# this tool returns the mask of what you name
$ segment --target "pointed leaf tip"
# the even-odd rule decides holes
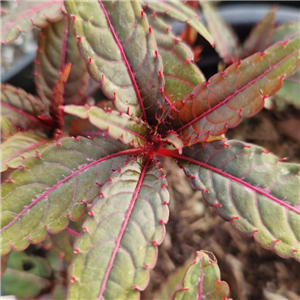
[[[201,250],[203,251],[197,251],[197,255],[195,260],[190,264],[187,270],[183,280],[183,289],[177,291],[174,296],[174,300],[203,300],[207,299],[220,300],[228,300],[229,290],[228,284],[224,281],[220,281],[220,271],[215,256],[210,252]]]
[[[213,44],[214,40],[212,36],[203,24],[198,20],[199,16],[195,14],[195,12],[181,1],[149,1],[145,6],[150,9],[160,14],[166,15],[177,20],[188,24],[192,27],[211,44]]]

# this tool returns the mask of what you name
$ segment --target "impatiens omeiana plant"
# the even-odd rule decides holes
[[[280,38],[268,48],[236,62],[223,71],[206,80],[194,62],[190,48],[173,35],[164,15],[189,24],[211,43],[217,44],[189,7],[178,1],[171,2],[121,1],[74,1],[29,2],[24,1],[11,13],[3,11],[1,40],[5,44],[13,42],[22,31],[28,31],[34,26],[41,28],[34,71],[37,96],[29,95],[24,91],[9,85],[2,85],[1,97],[2,117],[1,251],[4,264],[11,250],[23,251],[31,244],[52,243],[49,237],[58,234],[62,244],[69,234],[76,237],[73,246],[74,257],[69,268],[68,299],[137,299],[149,282],[149,270],[155,267],[158,248],[164,238],[168,214],[169,197],[166,178],[160,157],[172,157],[191,179],[196,189],[202,191],[204,200],[215,208],[216,212],[243,234],[254,239],[263,247],[275,251],[279,256],[300,261],[300,230],[299,165],[285,162],[261,147],[234,140],[227,140],[224,135],[228,129],[237,126],[244,117],[251,117],[263,108],[265,99],[279,91],[285,78],[294,74],[299,67],[300,37]],[[208,253],[200,251],[185,276],[183,288],[174,295],[175,299],[227,299],[229,291],[226,283],[220,281],[220,274],[214,258]],[[108,99],[104,105],[88,97],[90,77]],[[78,232],[71,226],[86,217]],[[64,255],[64,249],[57,238],[55,244]]]

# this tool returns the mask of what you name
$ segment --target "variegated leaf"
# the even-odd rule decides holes
[[[1,248],[2,254],[6,254],[13,248],[19,251],[23,250],[31,243],[39,243],[46,237],[47,232],[56,233],[67,227],[70,219],[77,220],[85,213],[87,203],[91,203],[99,194],[100,186],[107,181],[113,169],[117,169],[120,163],[124,161],[134,153],[139,153],[141,150],[130,149],[121,143],[110,141],[104,138],[98,139],[74,138],[64,138],[45,148],[34,157],[26,159],[23,163],[24,168],[12,172],[8,181],[1,185]]]
[[[183,156],[175,155],[187,175],[191,177],[196,188],[203,191],[203,196],[206,201],[215,208],[222,218],[231,222],[240,232],[249,237],[253,236],[256,242],[266,249],[274,249],[280,257],[293,257],[300,262],[300,189],[300,178],[299,165],[291,163],[284,163],[274,155],[257,146],[231,140],[225,143],[216,141],[202,145],[198,144],[189,148],[183,148]]]
[[[159,117],[161,113],[161,108],[164,102],[163,88],[164,86],[164,77],[158,74],[163,71],[163,67],[161,59],[157,52],[157,46],[146,16],[141,13],[142,9],[138,1],[94,1],[90,2],[80,1],[67,1],[65,4],[70,15],[74,21],[74,29],[77,39],[79,40],[78,45],[81,54],[87,62],[88,70],[93,79],[101,84],[101,89],[108,98],[114,99],[114,103],[118,110],[133,114],[139,117],[142,116],[144,120],[153,125],[157,123],[156,116]]]
[[[161,170],[161,166],[150,159],[139,158],[124,165],[112,175],[111,181],[104,185],[99,198],[95,200],[89,212],[90,216],[83,225],[84,233],[80,235],[74,247],[77,254],[71,266],[71,278],[73,282],[69,291],[69,299],[139,299],[139,291],[145,289],[149,280],[149,270],[156,265],[157,247],[163,240],[165,232],[165,224],[168,220],[168,210],[167,205],[169,197],[166,187],[166,181]],[[99,262],[95,268],[95,261]]]
[[[170,28],[163,20],[156,16],[153,17],[149,16],[149,21],[155,36],[158,48],[158,53],[161,55],[164,66],[165,85],[164,92],[168,104],[172,106],[173,103],[183,99],[186,94],[190,93],[195,86],[201,82],[205,81],[204,76],[194,62],[194,55],[190,48],[178,39],[170,32]]]
[[[1,84],[1,115],[10,121],[13,126],[18,129],[24,130],[33,129],[40,129],[49,130],[49,126],[53,121],[49,114],[49,110],[48,106],[42,101],[38,98],[30,94],[27,94],[24,90],[16,88],[10,85],[6,84]]]
[[[146,124],[141,120],[136,119],[124,113],[120,113],[116,111],[112,111],[111,109],[103,109],[93,106],[88,108],[81,106],[72,105],[64,106],[64,111],[69,114],[79,117],[83,119],[87,119],[95,126],[101,130],[105,130],[109,135],[115,139],[122,141],[124,143],[136,148],[141,147],[147,143],[149,136],[149,130]]]
[[[60,72],[64,69],[66,64],[71,63],[72,68],[65,86],[65,91],[63,95],[65,103],[69,104],[81,102],[85,87],[87,86],[88,75],[84,59],[80,55],[77,49],[77,40],[71,31],[70,18],[66,16],[58,22],[49,24],[46,28],[42,29],[38,41],[38,49],[35,64],[35,80],[37,88],[37,91],[41,99],[47,98],[51,102],[53,90],[59,77]]]
[[[274,94],[281,88],[283,79],[288,76],[292,75],[300,66],[300,37],[289,42],[280,42],[270,47],[263,53],[257,53],[241,61],[230,66],[223,72],[217,74],[212,77],[205,83],[200,84],[182,101],[176,103],[176,107],[180,112],[171,111],[171,115],[174,119],[172,122],[172,129],[176,129],[186,146],[200,141],[205,141],[209,135],[216,136],[225,133],[227,129],[237,126],[241,121],[243,117],[248,117],[252,116],[261,110],[264,106],[264,102],[265,98]]]
[[[155,12],[161,14],[166,15],[175,19],[181,22],[184,22],[188,24],[192,27],[201,35],[211,44],[214,45],[214,40],[203,24],[198,20],[199,16],[190,8],[186,5],[180,1],[175,0],[171,1],[158,0],[156,1],[142,1],[142,6],[149,8]]]
[[[38,1],[32,2],[26,1],[22,1],[18,7],[14,9],[9,13],[2,17],[1,22],[1,42],[5,44],[9,44],[19,37],[22,32],[26,32],[32,30],[33,27],[43,28],[47,26],[51,22],[56,22],[63,18],[63,13],[64,9],[63,4],[63,0],[54,0],[52,1]]]
[[[211,252],[203,251],[197,251],[197,256],[195,260],[190,264],[184,276],[183,283],[183,289],[177,291],[174,296],[174,300],[228,300],[229,289],[228,284],[224,281],[220,281],[220,271],[215,257]]]
[[[25,158],[35,155],[37,151],[45,147],[50,140],[41,134],[31,133],[20,133],[15,134],[10,137],[4,142],[2,143],[1,148],[1,172],[5,171],[9,168],[17,168],[21,166]]]

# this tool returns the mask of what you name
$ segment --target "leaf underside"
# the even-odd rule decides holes
[[[213,76],[206,83],[202,83],[197,86],[190,95],[187,95],[185,99],[176,103],[179,114],[172,110],[171,114],[174,119],[171,123],[173,128],[178,132],[185,145],[192,144],[200,141],[204,141],[208,138],[209,134],[213,136],[220,135],[226,132],[228,128],[236,127],[241,121],[243,117],[251,117],[263,108],[265,98],[272,95],[281,88],[283,78],[292,74],[300,67],[299,52],[300,39],[298,38],[286,43],[280,42],[272,46],[262,54],[257,53],[245,59],[241,62],[233,64],[224,71]]]
[[[124,113],[120,114],[119,112],[106,109],[102,109],[94,106],[87,108],[82,106],[70,105],[63,108],[65,112],[84,119],[88,119],[90,122],[92,124],[101,130],[105,130],[113,138],[131,146],[136,148],[141,147],[148,141],[149,137],[149,132],[147,127],[142,120],[135,119]]]
[[[82,95],[87,85],[88,75],[85,62],[81,57],[77,49],[77,40],[71,31],[71,29],[69,17],[65,16],[63,19],[55,23],[49,24],[46,28],[42,29],[39,36],[37,56],[35,62],[35,80],[38,94],[41,99],[45,98],[51,101],[54,88],[59,77],[60,72],[62,72],[66,64],[70,63],[72,65],[68,80],[65,86],[64,102],[68,104],[75,103],[80,103],[82,99]]]
[[[101,191],[100,197],[95,200],[89,212],[90,216],[83,225],[83,232],[74,244],[76,256],[71,266],[71,275],[73,282],[69,291],[69,299],[139,299],[139,290],[144,290],[149,280],[149,269],[153,268],[156,263],[157,253],[157,247],[163,240],[165,232],[165,224],[168,220],[168,209],[166,205],[170,199],[166,186],[166,181],[162,173],[160,164],[139,158],[121,166],[111,177],[111,181],[104,185]],[[99,262],[95,269],[95,262]]]
[[[215,41],[215,48],[218,53],[227,65],[237,61],[239,56],[240,49],[238,38],[235,33],[229,25],[224,23],[223,21],[217,13],[212,2],[204,1],[200,3],[202,7],[204,16],[208,26],[209,30]]]
[[[40,135],[33,133],[22,133],[20,132],[10,137],[4,142],[2,143],[1,148],[1,172],[5,171],[9,168],[17,168],[22,165],[23,160],[28,157],[33,156],[37,153],[36,152],[45,147],[49,141],[46,137],[40,134]]]
[[[45,118],[50,119],[48,106],[42,101],[38,98],[26,93],[25,91],[12,86],[7,84],[1,84],[1,115],[11,122],[14,127],[21,130],[36,129],[45,129],[49,127],[41,121],[41,117]]]
[[[192,27],[201,35],[212,45],[214,44],[213,38],[202,23],[198,20],[199,16],[191,9],[186,5],[185,5],[180,1],[142,1],[142,6],[149,8],[157,13],[159,13],[175,19],[181,22],[184,22],[188,24]]]
[[[195,86],[201,82],[205,81],[204,76],[193,61],[194,57],[193,53],[189,47],[181,41],[175,38],[175,36],[170,32],[169,27],[163,20],[156,16],[154,17],[149,16],[148,18],[156,39],[159,55],[161,55],[164,67],[165,86],[164,91],[166,97],[171,105],[175,102],[183,99],[186,94],[190,93]]]
[[[32,2],[24,1],[16,8],[11,12],[4,16],[1,21],[1,42],[5,44],[9,44],[16,40],[22,32],[26,32],[32,30],[33,27],[43,28],[47,26],[51,22],[56,22],[63,18],[63,0],[55,0],[51,1]]]
[[[229,293],[229,289],[228,284],[224,281],[220,281],[220,271],[216,259],[212,253],[205,251],[197,251],[197,256],[195,260],[189,266],[184,277],[183,282],[183,289],[176,292],[174,296],[174,300],[226,300]]]
[[[10,174],[10,181],[1,185],[1,223],[2,253],[6,254],[13,248],[19,251],[23,250],[31,243],[39,243],[46,237],[47,232],[56,233],[68,226],[69,220],[78,220],[85,212],[87,203],[91,203],[99,194],[100,186],[107,181],[113,169],[117,169],[120,163],[138,150],[127,150],[126,146],[119,142],[106,140],[105,138],[91,140],[84,138],[63,138],[58,142],[43,149],[38,156],[26,159],[23,163],[24,168],[15,171]]]
[[[274,7],[252,30],[250,33],[243,46],[243,57],[246,57],[251,55],[255,53],[256,52],[262,52],[270,45],[270,41],[274,32],[275,18],[276,9]]]
[[[274,249],[278,255],[286,258],[291,256],[300,261],[300,192],[298,188],[300,186],[299,165],[290,163],[281,163],[276,156],[255,145],[251,145],[236,141],[229,141],[225,144],[219,141],[215,141],[202,146],[198,144],[191,147],[191,149],[184,148],[182,160],[180,160],[180,164],[184,169],[187,175],[192,177],[196,188],[203,191],[203,197],[208,203],[213,206],[221,217],[230,222],[243,234],[247,236],[253,236],[257,243],[268,249]]]
[[[92,78],[96,81],[100,83],[103,93],[110,99],[114,99],[114,104],[118,110],[133,114],[139,117],[141,116],[151,124],[156,124],[155,116],[159,116],[161,111],[159,107],[163,106],[164,98],[162,91],[164,84],[164,80],[163,76],[159,76],[159,71],[163,72],[163,65],[160,57],[155,54],[157,47],[153,33],[149,30],[149,26],[146,15],[141,16],[141,5],[136,1],[105,1],[101,2],[67,1],[65,4],[68,11],[74,21],[74,29],[76,37],[79,41],[78,46],[81,54],[86,61],[88,70]]]

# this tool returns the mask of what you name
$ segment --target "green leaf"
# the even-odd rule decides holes
[[[299,30],[300,26],[300,22],[293,22],[291,23],[283,24],[283,25],[276,27],[273,33],[273,35],[270,43],[273,44],[280,41],[284,42],[285,41],[293,39],[299,36],[300,34]]]
[[[167,102],[171,105],[175,102],[182,100],[185,95],[191,92],[194,87],[201,82],[205,81],[204,76],[193,61],[194,57],[193,53],[189,47],[181,41],[179,40],[170,32],[169,27],[163,20],[156,16],[154,17],[149,17],[149,21],[155,36],[159,54],[162,58],[164,67],[163,73],[165,78],[165,86],[164,91]]]
[[[5,272],[7,268],[7,261],[9,257],[10,253],[6,255],[1,255],[1,267],[0,278],[2,278],[2,276]]]
[[[296,187],[300,186],[299,165],[290,163],[284,163],[274,155],[257,146],[235,141],[229,141],[225,143],[217,141],[203,145],[197,144],[188,149],[184,147],[180,162],[187,175],[193,178],[193,182],[196,188],[203,191],[203,196],[206,201],[215,208],[222,218],[230,222],[241,232],[245,235],[254,238],[262,247],[275,250],[278,255],[285,258],[292,257],[300,261],[300,209],[299,205],[300,197],[300,191]]]
[[[47,26],[51,22],[56,22],[63,18],[63,0],[55,0],[51,1],[32,2],[22,1],[18,7],[14,9],[9,13],[2,17],[1,22],[1,42],[5,44],[9,44],[16,40],[22,32],[31,31],[34,26],[39,28],[43,28]]]
[[[181,139],[179,138],[177,133],[173,131],[169,131],[168,133],[167,131],[166,137],[162,138],[160,138],[158,142],[164,142],[164,143],[172,145],[175,149],[177,149],[180,154],[182,153],[183,143]],[[156,140],[154,139],[153,139],[154,141]]]
[[[68,11],[74,22],[74,29],[76,36],[79,41],[78,46],[81,53],[88,65],[88,70],[93,79],[102,84],[101,88],[105,95],[110,99],[115,99],[114,104],[118,110],[141,117],[146,121],[150,124],[156,124],[155,114],[159,117],[164,100],[163,90],[164,82],[163,76],[159,76],[159,71],[163,71],[163,67],[161,59],[156,53],[157,47],[154,36],[149,27],[146,15],[141,15],[142,9],[138,1],[96,1],[92,2],[78,1],[67,1],[65,4]]]
[[[192,262],[188,268],[183,280],[184,289],[177,291],[173,300],[226,300],[229,293],[229,289],[228,284],[224,281],[220,281],[220,271],[215,256],[210,252],[204,251],[197,251],[197,256],[194,262]]]
[[[64,102],[68,104],[76,103],[80,103],[89,77],[86,67],[84,59],[82,59],[77,49],[77,40],[71,31],[70,18],[66,16],[58,22],[49,24],[46,28],[42,29],[38,41],[38,49],[35,64],[35,80],[39,97],[42,99],[47,98],[51,103],[53,91],[60,74],[68,63],[71,63],[72,67],[69,76],[68,81],[66,82],[64,95]]]
[[[274,94],[281,88],[284,77],[291,76],[299,67],[300,37],[287,43],[277,43],[266,50],[263,54],[257,53],[247,58],[240,62],[233,64],[224,71],[217,74],[212,77],[205,83],[201,83],[193,90],[192,94],[187,95],[183,101],[179,101],[175,105],[179,112],[171,111],[171,115],[174,119],[171,123],[172,129],[175,129],[183,140],[185,145],[193,144],[199,141],[205,141],[209,135],[215,136],[220,135],[226,132],[228,128],[232,128],[238,125],[241,121],[243,117],[251,117],[263,108],[265,98]]]
[[[54,255],[64,259],[65,262],[70,263],[71,263],[72,260],[74,255],[72,246],[74,241],[74,239],[71,235],[70,233],[65,230],[62,231],[56,234],[49,234],[43,243],[45,245],[44,247],[48,250],[49,248],[49,252]]]
[[[284,108],[288,104],[293,104],[296,108],[300,109],[300,99],[299,95],[300,83],[300,69],[297,72],[285,79],[283,83],[282,88],[275,94],[274,99],[277,107]],[[294,38],[300,35],[300,30],[299,32],[300,25],[299,21],[294,23],[290,23],[282,25],[276,28],[272,37],[271,44],[273,44],[279,41],[285,42],[286,41]]]
[[[1,119],[1,141],[5,141],[7,138],[11,136],[17,132],[17,130],[7,118],[1,115],[0,117]]]
[[[93,125],[102,130],[106,130],[110,136],[123,142],[124,143],[136,148],[143,146],[148,141],[149,137],[149,130],[144,122],[140,119],[133,118],[126,114],[117,112],[110,109],[103,109],[93,106],[88,108],[81,106],[72,105],[64,106],[64,111],[69,114],[79,117],[83,119],[88,119]]]
[[[210,32],[214,39],[215,43],[215,48],[218,53],[223,60],[228,65],[237,61],[239,57],[240,47],[237,35],[235,33],[228,23],[227,25],[218,14],[213,3],[205,1],[201,1],[200,3],[202,7],[204,16],[208,27]]]
[[[267,15],[253,28],[248,37],[244,43],[243,48],[243,57],[246,57],[251,55],[256,52],[262,52],[269,46],[274,32],[275,22],[276,7],[273,7]],[[298,30],[299,32],[299,27]]]
[[[134,153],[140,153],[141,150],[130,149],[121,143],[107,140],[105,138],[99,139],[73,138],[64,138],[54,144],[45,148],[33,158],[26,159],[23,163],[24,168],[12,172],[8,181],[1,185],[1,224],[2,254],[6,254],[13,248],[19,251],[23,250],[31,243],[39,243],[46,237],[47,232],[56,233],[67,227],[70,219],[75,221],[80,219],[85,212],[87,203],[91,203],[99,194],[100,186],[107,181],[113,169],[117,169],[120,163],[125,160]]]
[[[213,37],[210,34],[202,23],[198,20],[199,16],[191,9],[186,5],[185,5],[180,1],[142,1],[142,5],[149,8],[157,13],[163,14],[176,19],[181,22],[184,22],[188,24],[192,27],[212,45],[213,45],[214,41]]]
[[[14,295],[23,299],[29,297],[33,297],[39,294],[41,290],[50,287],[50,282],[48,279],[51,274],[51,269],[46,259],[40,257],[30,256],[24,253],[12,252],[7,262],[7,269],[5,273],[2,277],[2,291],[7,295]]]
[[[167,204],[169,200],[169,196],[166,186],[166,181],[162,173],[160,164],[139,158],[124,165],[112,175],[111,181],[104,185],[99,198],[95,200],[89,212],[90,216],[83,225],[84,233],[80,235],[74,247],[77,254],[71,266],[70,275],[73,282],[69,292],[69,299],[104,299],[108,300],[123,299],[139,299],[139,291],[145,289],[149,280],[149,270],[155,266],[157,257],[157,247],[163,240],[165,232],[165,224],[168,220],[168,211]]]
[[[291,76],[284,80],[282,87],[274,96],[276,104],[279,108],[282,108],[286,106],[286,104],[290,104],[299,109],[300,109],[300,99],[299,95],[300,87],[300,68],[298,71]]]
[[[24,159],[31,156],[35,156],[36,152],[45,147],[49,141],[45,136],[32,133],[17,133],[10,137],[4,142],[2,143],[1,150],[1,172],[5,171],[9,168],[17,168],[21,166]]]
[[[163,284],[162,285],[160,290],[154,291],[153,296],[153,300],[172,300],[174,294],[178,289],[182,287],[182,280],[190,263],[190,259],[184,263],[184,265],[177,268],[175,272],[171,274]]]
[[[49,130],[49,123],[51,124],[52,120],[49,114],[49,108],[43,101],[36,97],[30,94],[27,94],[24,90],[16,88],[10,85],[6,84],[1,84],[1,115],[11,122],[14,127],[22,130],[35,129],[40,129]]]

